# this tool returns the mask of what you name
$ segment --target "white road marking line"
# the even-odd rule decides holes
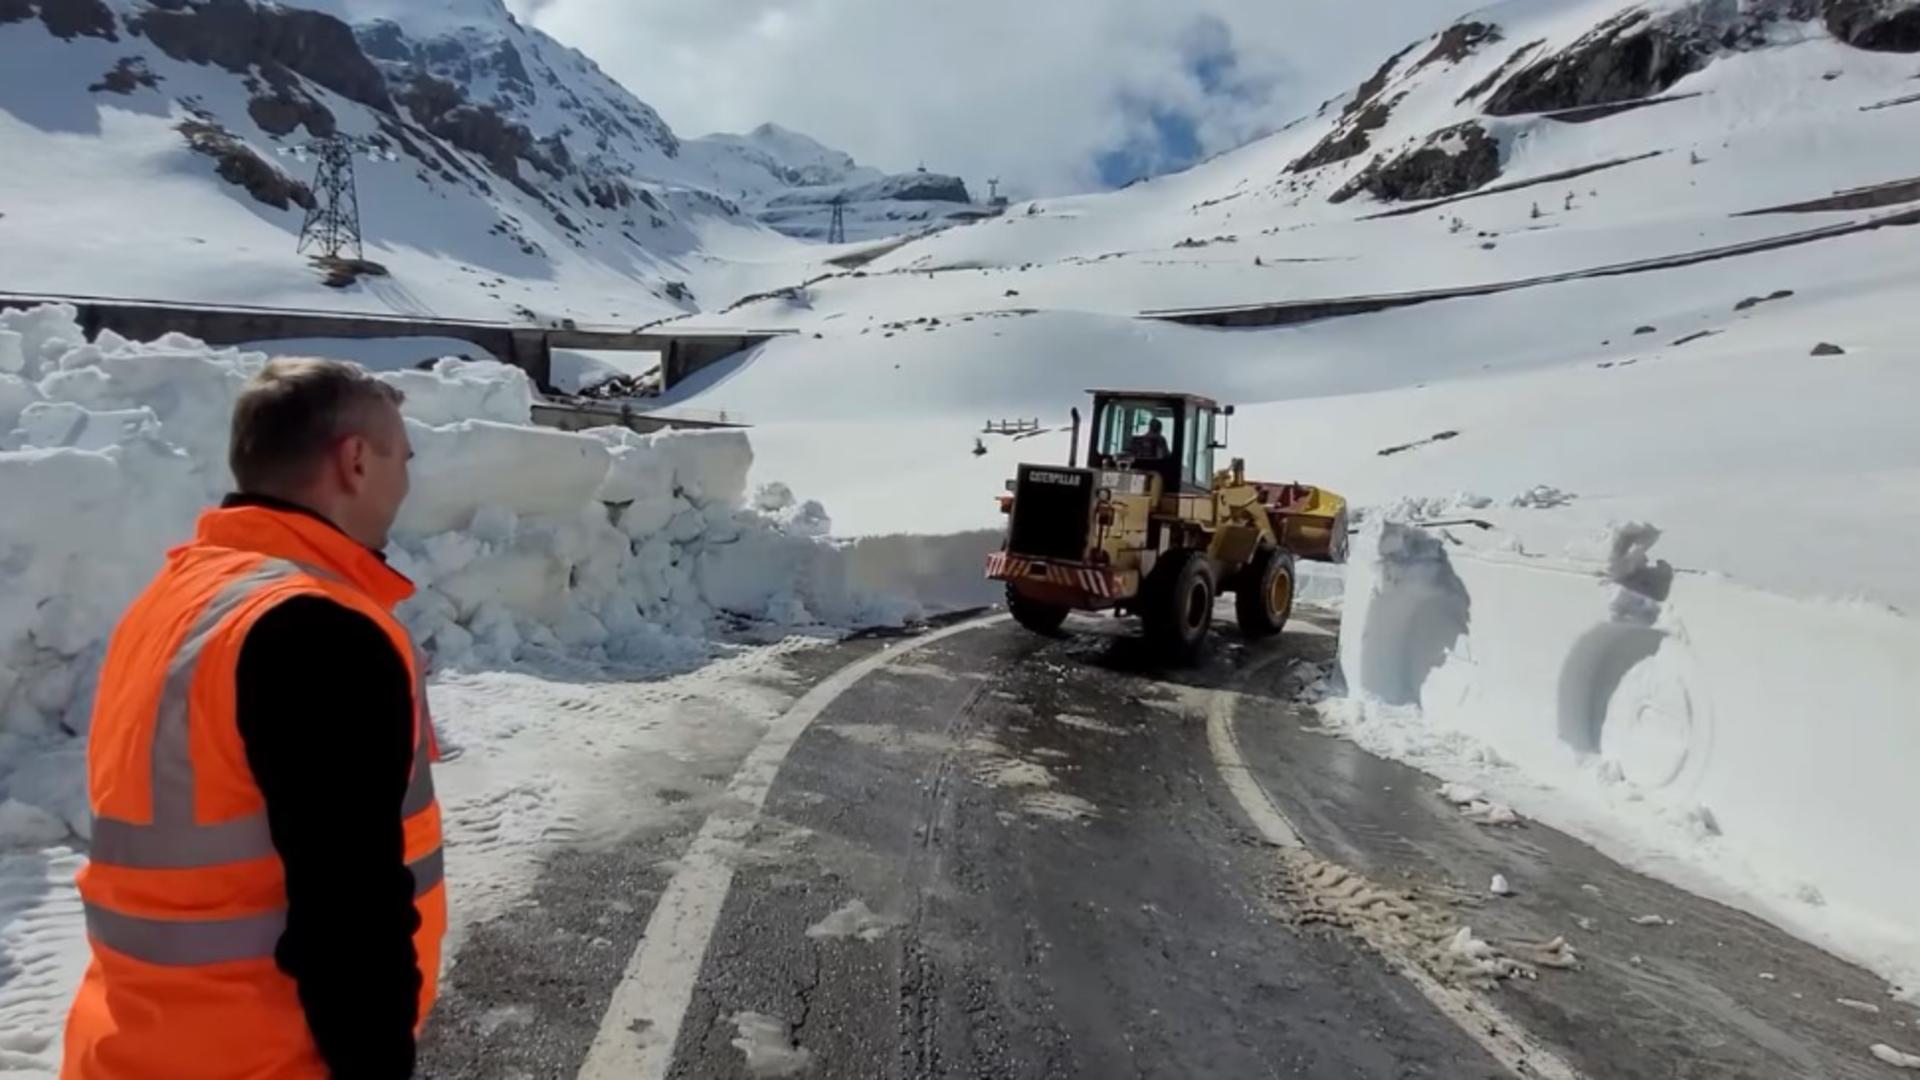
[[[997,615],[968,621],[901,642],[845,668],[815,686],[775,721],[735,774],[726,789],[731,804],[709,815],[653,910],[642,937],[613,992],[597,1034],[578,1074],[579,1080],[660,1080],[666,1076],[694,986],[733,880],[737,859],[761,812],[780,767],[803,732],[832,703],[868,675],[910,653],[950,637],[1004,621],[1008,616]]]
[[[1217,769],[1236,800],[1266,842],[1276,847],[1303,848],[1303,843],[1296,831],[1265,790],[1251,774],[1240,751],[1232,725],[1233,714],[1238,695],[1229,691],[1214,691],[1209,695],[1207,732],[1210,750]],[[1279,661],[1279,656],[1260,662],[1245,672],[1239,683]]]
[[[1580,1074],[1479,992],[1440,983],[1416,959],[1384,941],[1368,939],[1368,943],[1399,970],[1437,1009],[1515,1076],[1530,1080],[1580,1080]],[[1232,690],[1211,691],[1208,702],[1208,742],[1217,768],[1236,801],[1267,843],[1276,847],[1306,850],[1301,836],[1246,765],[1233,730],[1233,712],[1240,695]],[[1264,670],[1290,657],[1280,654],[1256,663],[1241,672],[1234,683],[1242,686]]]

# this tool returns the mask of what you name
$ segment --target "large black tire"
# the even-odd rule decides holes
[[[1173,550],[1161,556],[1143,590],[1141,615],[1148,640],[1171,662],[1186,663],[1196,659],[1204,646],[1211,628],[1212,614],[1217,588],[1214,572],[1205,556],[1195,550]]]
[[[1042,603],[1023,597],[1010,582],[1006,590],[1006,602],[1011,615],[1020,625],[1033,632],[1049,636],[1057,636],[1069,613],[1069,607]]]
[[[1290,616],[1295,594],[1296,576],[1295,562],[1291,553],[1275,548],[1261,548],[1236,580],[1236,610],[1238,622],[1244,636],[1250,639],[1264,639],[1279,634]]]

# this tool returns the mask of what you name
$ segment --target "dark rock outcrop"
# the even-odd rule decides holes
[[[1906,53],[1920,52],[1920,3],[1915,0],[1824,0],[1823,13],[1825,24],[1835,37],[1853,46],[1867,50]]]
[[[1342,111],[1333,130],[1303,156],[1289,165],[1287,172],[1298,174],[1356,157],[1370,148],[1370,133],[1385,125],[1398,98],[1391,101],[1378,100],[1393,71],[1402,59],[1418,46],[1416,41],[1387,59],[1371,76],[1360,84]]]
[[[66,41],[82,35],[118,42],[117,26],[113,13],[102,0],[38,0],[40,16],[49,33]]]
[[[971,203],[971,197],[963,180],[957,177],[938,174],[917,174],[894,186],[887,197],[895,201],[917,201]]]
[[[416,55],[414,46],[397,24],[389,20],[382,19],[356,26],[355,33],[364,52],[375,60],[410,63],[415,61]]]
[[[1376,100],[1349,115],[1330,133],[1306,153],[1289,165],[1288,172],[1301,173],[1351,159],[1367,151],[1371,145],[1371,133],[1378,130],[1387,123],[1393,109],[1404,95],[1399,95],[1389,100]]]
[[[1493,116],[1538,113],[1631,101],[1661,94],[1723,53],[1763,47],[1774,24],[1810,20],[1818,16],[1823,2],[1830,6],[1855,0],[1754,0],[1738,5],[1712,0],[1696,0],[1657,15],[1636,7],[1608,19],[1561,51],[1542,57],[1508,78],[1489,98],[1484,110]]]
[[[0,25],[23,21],[33,17],[35,10],[31,0],[0,0]]]
[[[120,59],[114,68],[105,73],[100,80],[88,87],[90,92],[110,92],[123,95],[130,95],[140,88],[155,89],[162,81],[148,69],[143,58],[135,56]]]
[[[1462,105],[1483,95],[1510,72],[1522,59],[1545,43],[1544,39],[1539,39],[1520,46],[1497,68],[1465,91],[1455,102],[1456,106]]]
[[[1470,121],[1433,133],[1418,147],[1394,156],[1377,158],[1329,199],[1338,204],[1366,192],[1383,201],[1429,200],[1455,196],[1478,189],[1499,177],[1501,168],[1500,143],[1476,122]]]
[[[1471,55],[1484,45],[1497,43],[1505,39],[1497,25],[1470,20],[1453,24],[1441,33],[1433,49],[1413,66],[1416,71],[1435,63],[1457,63]]]
[[[261,129],[276,135],[286,135],[303,126],[315,137],[328,137],[337,131],[336,119],[330,109],[290,86],[255,95],[248,103],[248,114]]]
[[[215,161],[217,174],[228,182],[245,188],[257,201],[283,211],[295,205],[310,210],[316,203],[307,185],[288,176],[273,164],[261,158],[247,145],[218,124],[202,118],[190,118],[181,122],[177,127],[191,148]]]
[[[470,103],[456,84],[420,73],[400,92],[399,100],[411,113],[415,121],[432,134],[484,160],[495,173],[526,189],[520,168],[521,158],[538,156],[544,164],[549,159],[534,152],[535,140],[526,127],[508,120],[492,107]]]
[[[1504,82],[1486,103],[1485,111],[1492,115],[1510,115],[1549,111],[1625,101],[1661,93],[1689,74],[1703,68],[1711,52],[1700,43],[1669,33],[1654,23],[1646,11],[1630,11],[1605,22],[1566,49],[1527,66]]]
[[[216,65],[241,74],[257,66],[270,81],[280,84],[285,76],[275,78],[280,69],[298,74],[348,99],[385,113],[394,111],[388,85],[378,67],[364,53],[352,30],[343,22],[327,14],[300,8],[270,6],[256,7],[245,0],[170,0],[171,7],[146,10],[133,25],[171,58],[187,62]]]

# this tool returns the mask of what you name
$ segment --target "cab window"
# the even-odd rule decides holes
[[[1184,448],[1183,479],[1186,484],[1206,489],[1210,488],[1214,474],[1214,413],[1211,409],[1195,404],[1187,404],[1187,433]]]
[[[1168,403],[1133,399],[1116,399],[1107,403],[1102,419],[1096,453],[1107,458],[1127,457],[1142,464],[1170,459],[1177,418],[1176,407]]]

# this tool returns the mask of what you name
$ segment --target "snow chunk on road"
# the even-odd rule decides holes
[[[738,1034],[731,1044],[743,1052],[748,1073],[759,1080],[796,1076],[811,1065],[811,1052],[793,1042],[786,1022],[778,1018],[755,1012],[741,1012],[730,1018]]]
[[[1893,1067],[1909,1070],[1920,1070],[1920,1056],[1902,1051],[1885,1044],[1875,1044],[1870,1051],[1875,1058]]]
[[[808,938],[855,938],[867,942],[877,941],[899,925],[901,921],[874,913],[863,900],[855,898],[804,931]]]

